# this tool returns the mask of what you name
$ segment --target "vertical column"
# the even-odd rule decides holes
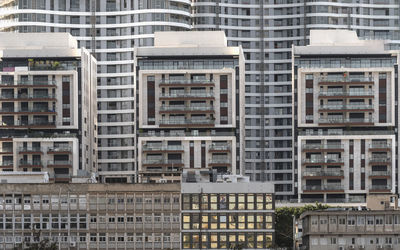
[[[306,79],[306,89],[305,93],[306,105],[306,118],[305,116],[306,123],[312,123],[314,122],[313,119],[309,119],[309,117],[313,117],[314,111],[314,94],[313,83],[313,79]],[[307,78],[307,75],[306,76]]]
[[[379,107],[379,123],[386,123],[387,121],[387,106],[386,108],[387,102],[387,79],[386,73],[380,73],[379,76],[379,101],[378,99]]]
[[[147,113],[148,125],[155,125],[155,80],[154,76],[148,76],[147,79]]]
[[[221,103],[226,103],[227,105],[228,99],[228,79],[227,75],[221,75],[220,78],[220,124],[228,124],[228,106]],[[231,122],[234,123],[235,121],[235,117],[234,120]],[[234,84],[231,85],[234,86]]]

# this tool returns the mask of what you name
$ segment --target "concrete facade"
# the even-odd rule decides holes
[[[50,181],[65,182],[71,182],[73,177],[89,177],[97,172],[97,119],[96,96],[96,61],[86,49],[77,49],[77,42],[69,33],[49,34],[30,33],[26,34],[10,33],[0,33],[0,117],[1,121],[0,130],[1,167],[2,171],[48,172],[50,176]]]
[[[244,143],[244,58],[240,47],[227,47],[224,32],[165,32],[155,33],[156,46],[152,47],[136,48],[135,53],[137,90],[138,96],[138,166],[139,180],[147,182],[176,182],[180,181],[181,174],[192,181],[211,181],[217,174],[242,174],[244,148],[238,146]]]
[[[325,202],[366,202],[366,195],[376,193],[396,193],[397,145],[397,125],[398,110],[397,105],[398,79],[396,75],[398,62],[397,52],[385,51],[383,41],[360,41],[354,31],[344,31],[314,30],[311,34],[309,46],[293,46],[293,65],[294,121],[293,132],[295,137],[293,145],[297,157],[294,161],[298,170],[298,200],[306,202],[315,199]]]

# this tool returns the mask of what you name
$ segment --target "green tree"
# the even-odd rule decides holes
[[[329,206],[317,203],[314,205],[306,205],[302,207],[283,207],[275,209],[275,243],[276,247],[291,249],[293,248],[293,218],[294,216],[297,220],[301,214],[307,211],[322,210],[328,208]]]

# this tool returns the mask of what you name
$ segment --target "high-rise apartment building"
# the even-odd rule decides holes
[[[97,172],[97,148],[96,141],[97,133],[96,94],[96,61],[86,49],[78,49],[76,40],[69,33],[49,34],[36,34],[0,33],[0,142],[1,172],[8,172],[29,172],[49,172],[50,181],[61,182],[77,181],[81,177],[88,177]]]
[[[101,176],[113,174],[127,179],[125,173],[134,173],[132,141],[133,136],[126,132],[132,124],[133,118],[132,111],[127,108],[121,108],[121,96],[134,102],[132,92],[127,96],[121,94],[133,89],[131,76],[126,76],[126,69],[132,67],[132,45],[143,46],[152,45],[153,32],[161,30],[225,30],[229,46],[242,45],[246,61],[246,136],[245,173],[255,181],[274,181],[278,199],[288,199],[294,194],[296,177],[292,159],[291,105],[292,101],[291,86],[291,45],[304,45],[308,43],[309,29],[350,29],[356,31],[359,37],[372,38],[383,38],[391,40],[388,45],[395,47],[399,38],[399,0],[339,0],[335,1],[323,0],[308,1],[304,0],[232,0],[122,1],[37,0],[2,1],[0,29],[4,31],[35,32],[52,32],[69,31],[81,41],[81,46],[96,49],[100,66],[99,82],[100,130],[101,135],[99,141]],[[113,159],[121,155],[125,159]],[[125,181],[114,178],[109,181]],[[96,6],[89,5],[96,2]],[[117,73],[111,73],[115,69]]]
[[[207,181],[213,181],[218,175],[227,174],[242,174],[240,167],[244,165],[244,148],[240,146],[244,140],[244,61],[243,52],[240,47],[228,47],[224,32],[220,31],[196,32],[155,32],[155,43],[153,47],[143,47],[135,49],[136,79],[137,92],[138,156],[138,174],[141,182],[181,182],[181,172],[186,181],[190,182]]]
[[[398,51],[384,51],[384,41],[367,41],[359,40],[355,32],[344,30],[313,30],[310,37],[310,46],[294,46],[293,51],[294,68],[293,73],[294,152],[296,156],[294,163],[298,171],[297,188],[299,201],[312,202],[317,200],[325,202],[366,202],[367,194],[388,194],[397,192],[396,185],[398,109]]]

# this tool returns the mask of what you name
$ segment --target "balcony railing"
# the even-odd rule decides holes
[[[392,173],[389,171],[370,171],[369,174],[369,176],[391,176]]]
[[[373,109],[373,105],[361,104],[328,104],[326,105],[320,105],[319,108],[320,109],[336,110],[339,109],[353,110],[368,109]]]
[[[374,94],[375,93],[371,90],[366,90],[364,91],[321,91],[319,92],[319,96],[324,96],[328,97],[333,96],[331,97],[340,96],[373,96]]]
[[[229,150],[231,149],[230,145],[210,145],[209,148],[209,150]]]
[[[369,160],[370,163],[387,163],[391,162],[391,158],[389,157],[371,157]]]
[[[55,122],[45,121],[30,121],[28,122],[20,121],[13,123],[15,122],[5,121],[0,122],[0,127],[15,126],[22,126],[20,127],[29,126],[55,126]]]
[[[342,158],[332,159],[334,158],[315,158],[311,159],[308,158],[304,159],[303,158],[303,163],[342,163],[344,162]]]
[[[210,92],[178,92],[176,93],[165,93],[160,94],[160,97],[163,98],[178,98],[185,97],[201,98],[214,97],[214,93]]]
[[[44,165],[42,163],[42,161],[38,160],[29,161],[25,160],[20,160],[19,165],[22,166],[40,166]]]
[[[318,82],[372,82],[374,81],[372,77],[359,77],[351,76],[347,77],[337,76],[328,76],[326,77],[320,77],[318,80]]]
[[[372,186],[368,189],[373,190],[390,190],[391,188],[391,186],[389,185],[370,185]]]
[[[327,184],[325,185],[304,185],[303,187],[303,191],[337,191],[344,190],[344,189],[343,185],[337,184]]]
[[[35,94],[31,95],[23,94],[16,95],[4,94],[0,96],[0,99],[46,99],[50,98],[52,99],[56,98],[56,95],[54,94]]]
[[[319,176],[323,177],[321,176],[344,176],[344,172],[343,170],[339,170],[337,171],[305,171],[303,174],[303,176],[310,177]]]
[[[1,167],[9,167],[13,165],[13,161],[1,161],[0,164]]]
[[[161,145],[152,145],[146,144],[145,146],[144,144],[142,150],[151,151],[167,151],[169,150],[174,151],[183,150],[183,146],[181,145],[169,145],[165,146]]]
[[[214,158],[210,160],[209,163],[212,164],[228,164],[230,163],[230,159],[226,158]]]
[[[1,112],[5,113],[6,112],[12,112],[16,113],[23,112],[28,112],[33,113],[38,112],[36,113],[45,112],[55,112],[57,111],[46,108],[41,108],[25,109],[9,108],[2,108],[0,111]]]
[[[182,160],[176,159],[173,160],[169,159],[144,159],[143,162],[143,164],[173,164],[171,165],[176,164],[182,164],[183,162]]]
[[[160,124],[171,125],[183,125],[188,124],[186,125],[197,124],[214,124],[215,122],[215,120],[213,119],[205,118],[203,119],[162,119],[160,122]]]
[[[344,148],[343,144],[303,144],[303,149],[318,149],[316,150],[325,149],[344,149]]]
[[[33,86],[38,85],[42,85],[55,86],[56,85],[56,81],[50,80],[46,81],[40,80],[21,80],[17,82],[17,85],[31,85]]]
[[[319,121],[319,123],[327,123],[331,124],[338,123],[372,123],[374,122],[373,118],[320,118]]]
[[[371,144],[370,144],[369,148],[374,149],[388,149],[388,148],[390,149],[392,147],[390,143],[373,143]]]
[[[48,167],[50,165],[72,165],[72,161],[66,160],[50,160],[48,161],[47,162]]]
[[[42,152],[42,148],[38,147],[19,147],[18,152],[21,153],[29,153],[38,152]]]
[[[178,105],[174,106],[170,105],[172,106],[162,106],[160,107],[160,111],[210,111],[214,110],[214,107],[212,106],[176,106]]]
[[[55,147],[50,147],[48,148],[48,152],[71,152],[72,150],[73,149],[69,146],[59,146]]]
[[[209,83],[214,83],[214,80],[206,79],[164,79],[159,82],[162,84],[192,84]]]

